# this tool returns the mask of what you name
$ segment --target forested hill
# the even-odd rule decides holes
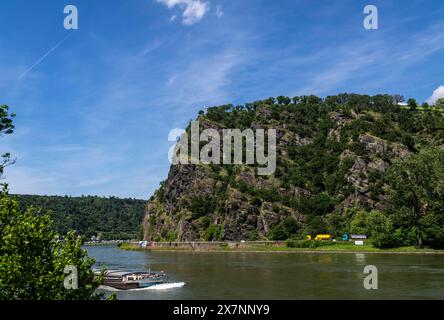
[[[341,94],[324,98],[313,96],[277,97],[237,106],[227,105],[212,107],[200,112],[198,117],[201,129],[211,128],[222,132],[223,128],[254,129],[275,129],[277,133],[277,168],[272,176],[258,176],[255,165],[175,165],[171,167],[168,177],[147,204],[144,225],[145,239],[188,240],[207,240],[304,239],[307,234],[328,233],[341,237],[344,232],[365,233],[377,241],[379,246],[418,245],[444,246],[444,100],[438,101],[437,106],[419,105],[411,98],[406,105],[399,95],[375,95]]]
[[[53,215],[53,219],[58,232],[65,235],[68,230],[75,230],[80,234],[84,235],[89,238],[92,236],[99,236],[103,239],[135,239],[140,237],[141,231],[141,221],[143,217],[146,201],[137,199],[123,199],[112,197],[108,198],[93,196],[74,197],[62,196],[17,195],[14,195],[19,201],[20,206],[22,210],[30,206],[40,208],[44,211],[51,210]]]

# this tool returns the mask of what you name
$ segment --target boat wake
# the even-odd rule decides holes
[[[184,287],[185,283],[186,282],[178,282],[176,283],[167,283],[159,284],[147,287],[139,288],[134,289],[122,290],[107,286],[100,286],[99,289],[106,290],[106,291],[119,292],[123,291],[126,292],[140,291],[157,290],[165,290]]]
[[[149,290],[164,290],[176,288],[180,288],[184,286],[185,284],[185,282],[179,282],[175,283],[168,283],[160,284],[144,288],[135,289],[138,290],[142,289]]]

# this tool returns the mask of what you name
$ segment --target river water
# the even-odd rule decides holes
[[[304,253],[249,253],[227,252],[169,252],[129,251],[121,250],[114,246],[86,246],[90,256],[96,259],[96,267],[106,266],[110,269],[141,270],[166,271],[170,285],[134,291],[117,291],[118,299],[284,299],[444,299],[444,255],[422,254]],[[367,265],[375,265],[378,271],[378,290],[366,290],[363,284],[365,276],[363,268]]]

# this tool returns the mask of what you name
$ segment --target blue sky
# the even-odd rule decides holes
[[[220,0],[74,0],[65,3],[61,0],[17,0],[0,2],[0,103],[9,105],[17,115],[15,134],[1,137],[0,152],[10,151],[18,162],[6,170],[6,179],[13,193],[73,195],[95,195],[148,198],[168,174],[168,132],[174,128],[183,128],[203,107],[228,103],[242,103],[278,95],[316,94],[322,96],[344,92],[367,93],[398,93],[424,102],[444,83],[444,7],[441,0],[418,1],[302,0],[275,1],[255,0],[224,1]],[[379,29],[370,31],[363,28],[364,8],[368,4],[376,4],[379,14]],[[79,12],[79,29],[68,31],[63,28],[64,8],[68,4],[76,5]],[[57,44],[66,39],[27,73],[23,74]],[[435,92],[435,96],[440,96],[443,89]]]

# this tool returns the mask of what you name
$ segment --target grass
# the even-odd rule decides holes
[[[311,243],[319,243],[315,246],[309,247],[290,247],[287,245],[278,245],[280,246],[249,243],[239,243],[239,247],[222,246],[218,246],[208,249],[199,249],[172,247],[138,248],[140,247],[126,243],[122,243],[120,248],[126,250],[138,251],[141,250],[164,251],[178,251],[187,252],[191,251],[210,252],[275,252],[301,252],[312,252],[327,253],[329,252],[360,253],[435,253],[444,254],[444,250],[424,249],[418,249],[412,246],[386,249],[380,249],[375,247],[369,242],[361,246],[358,246],[351,242],[323,242],[311,241]],[[307,243],[307,241],[290,241],[302,244]]]

